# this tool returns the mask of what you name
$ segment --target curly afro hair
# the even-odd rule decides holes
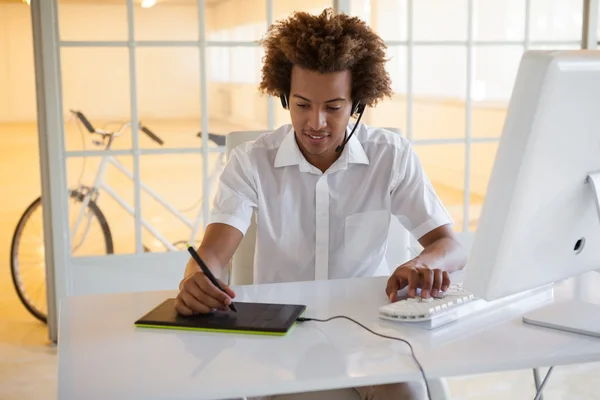
[[[386,57],[386,46],[382,39],[357,17],[352,17],[342,14],[334,14],[330,8],[325,10],[319,15],[313,15],[303,12],[296,12],[288,19],[276,22],[270,27],[261,43],[265,49],[262,71],[262,80],[259,87],[260,91],[277,97],[290,92],[291,72],[293,65],[323,73],[327,73],[350,69],[352,78],[352,99],[368,106],[374,106],[385,96],[391,97],[392,93],[390,77],[385,69]]]

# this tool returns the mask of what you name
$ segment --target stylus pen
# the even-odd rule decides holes
[[[192,246],[188,244],[187,247],[189,252],[193,258],[198,264],[204,273],[215,286],[225,293],[227,293],[218,282],[210,270],[202,260],[196,250]],[[237,312],[233,302],[228,306],[232,311]]]

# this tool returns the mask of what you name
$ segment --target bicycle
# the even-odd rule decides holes
[[[31,314],[43,323],[47,323],[46,288],[43,229],[27,234],[29,225],[35,226],[38,217],[41,222],[42,196],[38,196],[26,209],[20,218],[15,229],[11,244],[10,260],[12,281],[20,301]],[[84,243],[98,246],[97,250],[102,254],[112,254],[114,250],[113,237],[107,219],[98,205],[98,198],[102,191],[117,201],[133,218],[135,211],[132,206],[122,199],[110,185],[103,179],[109,165],[114,166],[131,180],[134,180],[133,174],[111,154],[103,155],[91,186],[78,183],[75,188],[68,188],[68,198],[81,206],[74,223],[70,228],[71,254],[75,255]],[[140,189],[148,194],[168,210],[191,230],[189,240],[172,243],[168,240],[144,218],[141,219],[142,226],[148,231],[170,251],[179,251],[185,243],[193,243],[201,225],[203,215],[201,206],[194,220],[189,219],[144,183],[140,181]],[[77,122],[80,122],[91,135],[99,135],[101,139],[92,141],[94,145],[104,146],[104,151],[110,150],[116,138],[122,135],[125,130],[131,126],[130,122],[123,123],[117,131],[111,131],[95,128],[81,111],[70,110]],[[225,165],[225,136],[208,133],[208,140],[219,148],[220,153],[213,171],[209,178],[210,185],[219,176]],[[139,129],[157,144],[163,145],[164,141],[140,122]],[[41,259],[37,261],[23,260],[20,256],[23,250],[33,250]],[[99,227],[98,237],[88,241],[92,224]],[[31,276],[34,280],[33,285],[28,284]],[[151,251],[148,247],[144,246],[144,252]],[[204,201],[203,195],[196,206]],[[202,131],[195,136],[202,137]]]

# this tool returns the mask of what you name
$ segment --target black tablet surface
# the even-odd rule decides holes
[[[182,316],[175,310],[175,298],[169,298],[160,304],[136,321],[135,325],[140,327],[165,328],[187,330],[197,330],[217,332],[262,334],[269,335],[286,335],[295,324],[297,318],[304,313],[306,306],[302,305],[243,302],[234,302],[238,312],[229,311],[216,311],[211,314],[205,314],[190,316]]]

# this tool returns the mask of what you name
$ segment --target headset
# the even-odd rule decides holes
[[[354,133],[358,126],[366,107],[359,101],[353,101],[352,106],[351,116],[358,113],[358,117],[357,121],[352,130],[349,136],[344,140],[342,144],[337,146],[335,150],[337,152],[341,152]],[[284,93],[285,94],[280,94],[280,100],[283,108],[289,110],[289,99],[288,95]]]

